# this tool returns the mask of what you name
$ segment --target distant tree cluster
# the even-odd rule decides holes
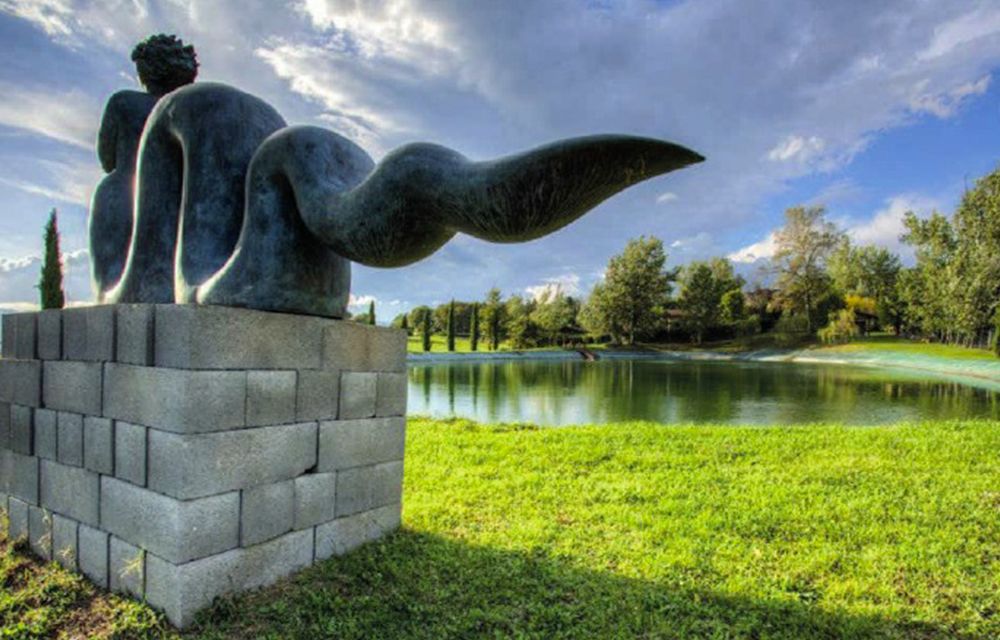
[[[621,254],[610,258],[602,278],[583,301],[556,289],[532,298],[514,294],[504,298],[499,289],[490,289],[482,301],[453,301],[433,307],[421,306],[397,317],[392,324],[421,332],[424,349],[430,351],[433,335],[444,335],[447,350],[456,350],[456,340],[468,338],[469,350],[582,344],[592,341],[631,345],[641,342],[703,342],[716,339],[743,338],[766,332],[791,340],[817,336],[826,342],[843,342],[868,332],[882,330],[913,337],[973,346],[991,346],[1000,351],[1000,176],[1000,169],[976,182],[951,217],[936,213],[925,219],[906,213],[903,241],[913,247],[917,263],[906,268],[898,255],[881,246],[856,244],[830,219],[822,206],[792,207],[785,212],[785,224],[775,233],[775,252],[770,262],[770,285],[749,287],[727,258],[717,257],[669,269],[663,241],[649,235],[629,241]]]

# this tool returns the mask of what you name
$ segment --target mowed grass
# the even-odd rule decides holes
[[[407,443],[403,530],[350,555],[322,563],[270,589],[218,603],[188,635],[203,638],[590,638],[1000,638],[1000,422],[962,422],[868,428],[833,426],[772,427],[668,426],[641,423],[552,429],[410,419]],[[4,554],[0,637],[21,637],[14,626],[38,617],[38,638],[48,629],[106,638],[107,625],[93,629],[72,624],[77,607],[93,610],[93,590],[54,568],[34,569],[31,579],[12,578],[10,566],[24,561],[7,549]],[[174,635],[150,623],[143,610],[125,615],[123,601],[104,596],[102,600],[117,611],[117,637]],[[47,607],[48,614],[32,614],[30,607]]]
[[[916,341],[888,335],[860,338],[846,344],[820,347],[821,351],[836,352],[854,352],[877,351],[955,359],[968,359],[997,361],[998,357],[993,351],[986,349],[973,348],[956,345]]]

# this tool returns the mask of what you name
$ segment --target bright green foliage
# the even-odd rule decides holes
[[[373,299],[369,305],[368,318],[368,322],[371,326],[376,324],[375,303]]]
[[[838,311],[833,314],[829,323],[818,331],[818,336],[823,343],[832,344],[847,342],[859,335],[859,330],[856,323],[856,316],[853,308],[846,308]]]
[[[745,296],[741,290],[733,289],[725,292],[722,296],[720,301],[721,315],[722,322],[729,324],[736,324],[746,319],[746,307]]]
[[[900,300],[898,282],[902,268],[900,258],[885,248],[873,245],[853,246],[845,236],[828,260],[828,268],[835,288],[844,296],[859,296],[872,299],[875,303],[875,312],[883,325],[891,325],[899,334],[903,319],[903,306]]]
[[[690,263],[681,270],[680,281],[681,290],[677,302],[678,308],[684,313],[683,322],[691,333],[696,344],[701,344],[705,333],[713,327],[723,322],[723,297],[731,292],[729,302],[730,307],[739,306],[738,317],[728,322],[737,322],[742,319],[742,293],[743,279],[735,275],[731,264],[726,258],[716,258],[709,262],[697,261]]]
[[[865,428],[815,425],[796,427],[669,426],[644,423],[547,429],[518,426],[482,426],[459,420],[446,422],[410,418],[407,431],[403,530],[387,538],[317,565],[278,586],[217,603],[187,636],[204,640],[231,638],[673,638],[677,639],[766,638],[772,640],[888,638],[902,640],[990,639],[1000,636],[1000,524],[996,478],[1000,476],[1000,422],[958,422]],[[77,591],[84,582],[51,565],[30,587],[6,574],[0,597],[0,622],[7,637],[28,637],[14,625],[36,625],[40,638],[52,635],[79,617]],[[120,627],[120,637],[157,637],[148,608],[132,603],[134,621]],[[125,601],[103,594],[98,602],[121,608]],[[69,626],[70,635],[90,637],[89,629]]]
[[[485,323],[485,328],[486,336],[489,342],[491,350],[496,351],[504,337],[504,306],[501,300],[501,295],[500,290],[496,288],[492,288],[487,294],[486,300],[483,306],[483,312]]]
[[[547,292],[538,299],[534,308],[531,312],[530,320],[538,329],[545,338],[548,344],[557,344],[559,335],[562,331],[571,328],[574,324],[578,309],[573,299],[560,291],[556,290]]]
[[[480,336],[479,313],[480,305],[474,302],[472,310],[472,322],[470,338],[470,351],[474,352],[478,350],[478,345]]]
[[[823,299],[831,295],[831,279],[826,270],[826,260],[841,241],[842,234],[833,223],[826,220],[824,207],[793,207],[785,211],[786,225],[775,234],[776,249],[773,259],[781,302],[787,313],[799,315],[804,319],[807,331],[812,333],[821,318],[825,319]]]
[[[665,270],[666,256],[662,242],[659,238],[643,236],[628,243],[623,253],[612,258],[606,268],[604,281],[595,286],[579,318],[586,330],[594,336],[609,335],[614,342],[632,345],[638,339],[652,335],[662,326],[666,306],[669,301],[672,283],[676,278],[676,272]]]
[[[446,334],[448,343],[449,350],[453,352],[455,348],[456,328],[457,330],[456,322],[455,301],[451,300],[448,311],[447,326],[447,330]]]
[[[40,295],[40,305],[42,309],[54,309],[63,308],[65,304],[65,295],[63,289],[63,271],[56,209],[52,209],[47,223],[44,230],[44,255],[39,285]]]
[[[504,312],[506,333],[514,350],[532,347],[534,343],[533,327],[530,319],[534,304],[530,301],[526,302],[521,296],[513,295],[506,301]]]
[[[424,315],[432,315],[431,321],[433,321],[433,311],[430,307],[423,305],[412,308],[408,314],[408,325],[414,328],[414,330],[422,329],[424,325]]]
[[[422,316],[422,348],[424,352],[429,352],[431,349],[431,338],[432,334],[431,321],[431,313],[424,313]]]

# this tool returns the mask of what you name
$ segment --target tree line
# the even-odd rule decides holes
[[[750,286],[725,256],[668,268],[664,243],[657,237],[645,236],[629,241],[622,253],[609,259],[603,277],[583,299],[554,288],[542,296],[504,295],[494,287],[479,301],[450,301],[435,307],[420,306],[396,317],[391,323],[421,337],[426,351],[434,334],[446,336],[449,350],[454,350],[456,337],[469,340],[470,350],[575,345],[593,342],[633,345],[639,342],[687,342],[739,338],[765,333],[793,341],[817,336],[824,341],[845,341],[868,331],[885,331],[902,336],[1000,350],[1000,173],[999,169],[977,181],[950,216],[936,212],[924,219],[907,212],[901,241],[913,248],[915,263],[906,267],[898,255],[883,246],[856,243],[830,219],[823,206],[799,206],[786,209],[784,224],[775,234],[775,250],[766,269],[766,281]]]

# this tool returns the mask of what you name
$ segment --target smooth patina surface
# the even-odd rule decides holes
[[[329,130],[304,126],[287,127],[280,115],[263,100],[223,84],[206,83],[175,87],[156,102],[163,86],[194,78],[194,53],[175,40],[163,48],[173,57],[155,65],[158,80],[144,81],[151,93],[122,92],[110,100],[101,126],[102,164],[110,172],[98,189],[90,217],[94,284],[101,302],[200,303],[336,317],[343,316],[350,294],[350,261],[377,267],[403,267],[433,254],[459,231],[490,242],[512,243],[537,239],[565,226],[617,192],[646,179],[702,161],[702,156],[681,146],[655,139],[617,135],[573,138],[488,162],[472,162],[457,152],[435,144],[410,144],[393,151],[378,165],[355,143]],[[119,149],[110,163],[104,149],[113,143]]]

